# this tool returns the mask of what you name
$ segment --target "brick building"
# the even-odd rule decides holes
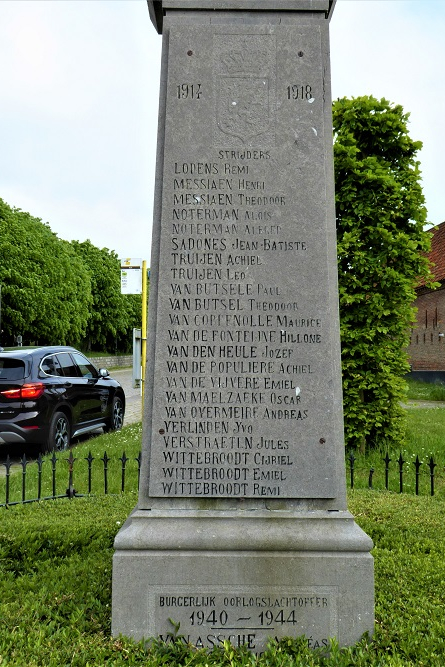
[[[445,380],[445,221],[435,228],[432,239],[432,246],[429,256],[432,262],[435,279],[441,286],[434,291],[422,284],[416,289],[417,297],[415,303],[417,310],[416,321],[411,333],[411,339],[408,350],[414,378],[426,380]]]

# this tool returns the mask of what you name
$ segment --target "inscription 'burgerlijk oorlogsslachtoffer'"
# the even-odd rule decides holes
[[[323,586],[300,588],[275,587],[271,590],[252,586],[218,587],[218,592],[210,592],[204,587],[197,586],[193,588],[177,586],[173,587],[154,587],[150,594],[149,613],[155,617],[157,626],[167,628],[170,623],[172,633],[165,632],[160,638],[167,642],[173,638],[174,627],[179,625],[183,639],[198,648],[210,648],[220,645],[227,640],[237,647],[244,645],[255,652],[264,649],[269,638],[280,639],[291,634],[305,635],[310,648],[324,648],[329,646],[329,638],[337,634],[336,588]]]
[[[311,190],[324,180],[323,83],[317,48],[318,28],[301,31],[278,27],[270,34],[234,28],[228,35],[223,28],[208,36],[193,28],[176,31],[172,26],[169,47],[170,66],[167,88],[166,149],[173,158],[164,166],[159,276],[162,289],[157,308],[157,339],[151,445],[150,496],[294,498],[336,496],[335,456],[330,425],[333,407],[333,392],[331,355],[329,296],[325,286],[328,262],[325,226],[325,199],[311,197]],[[211,119],[205,127],[199,120],[204,115]],[[310,145],[310,159],[305,159],[305,147]],[[295,54],[289,65],[289,48]]]

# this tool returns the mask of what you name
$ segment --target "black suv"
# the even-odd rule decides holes
[[[125,408],[125,394],[120,384],[111,378],[105,369],[98,370],[85,356],[72,347],[53,347],[21,348],[0,352],[0,444],[39,444],[44,452],[66,449],[74,437],[102,427],[105,431],[121,429],[123,423]]]

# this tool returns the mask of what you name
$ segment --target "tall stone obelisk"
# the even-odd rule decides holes
[[[333,0],[148,0],[150,15],[163,40],[156,190],[149,313],[148,369],[139,504],[116,537],[113,573],[113,633],[135,637],[169,636],[179,624],[179,632],[197,646],[212,646],[227,639],[260,652],[269,637],[306,634],[310,646],[326,646],[331,636],[344,645],[355,643],[365,631],[373,631],[373,579],[372,542],[355,523],[346,506],[337,280],[328,30]]]

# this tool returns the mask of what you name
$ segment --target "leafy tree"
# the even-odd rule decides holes
[[[409,114],[405,114],[401,106],[367,96],[352,99],[342,98],[334,103],[333,110],[340,310],[346,444],[364,449],[387,443],[400,443],[404,433],[403,412],[400,403],[404,396],[405,383],[403,377],[409,368],[405,351],[414,314],[415,284],[419,277],[431,280],[426,253],[429,249],[430,235],[423,230],[427,216],[420,181],[419,163],[415,160],[422,143],[413,141],[408,134],[407,125]]]
[[[106,248],[99,249],[88,240],[83,242],[72,241],[72,247],[88,268],[91,280],[92,304],[86,332],[85,341],[87,350],[96,349],[114,351],[118,349],[127,349],[131,347],[133,327],[140,326],[141,312],[141,297],[136,295],[122,295],[120,283],[120,263],[116,253]]]
[[[34,343],[43,344],[77,344],[83,336],[88,318],[91,301],[90,280],[89,275],[83,263],[74,252],[69,243],[60,239],[40,220],[17,208],[11,208],[0,198],[0,283],[2,287],[2,343],[13,344],[15,335],[22,335],[24,344]]]
[[[126,331],[117,336],[116,345],[119,350],[123,352],[132,352],[133,334],[133,328],[141,328],[142,314],[142,307],[141,296],[135,294],[133,295],[124,295],[124,300],[128,319],[128,323]]]

